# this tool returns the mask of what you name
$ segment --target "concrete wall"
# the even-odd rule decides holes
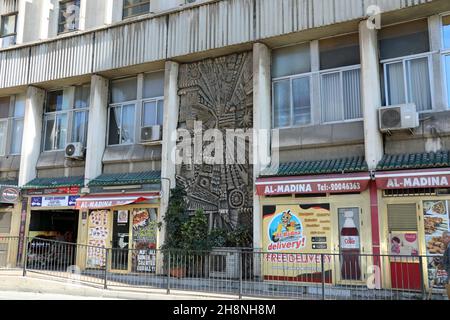
[[[138,144],[133,145],[111,146],[106,148],[103,158],[104,173],[113,173],[136,172],[159,170],[161,169],[161,145],[153,146],[146,146]]]

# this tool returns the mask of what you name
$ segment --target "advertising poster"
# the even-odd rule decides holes
[[[415,232],[400,232],[394,231],[390,233],[390,255],[395,256],[419,256],[418,238],[418,234]]]
[[[108,247],[107,246],[107,242],[109,238],[109,210],[100,210],[96,211],[92,211],[89,216],[88,225],[88,239],[87,260],[87,268],[101,268],[106,266],[106,252],[104,248]]]
[[[331,282],[331,239],[331,221],[329,204],[317,204],[313,205],[287,205],[263,206],[263,272],[266,280],[294,281],[307,282],[321,282],[321,254],[323,254],[326,282]]]
[[[449,225],[449,201],[441,200],[434,201],[424,201],[423,207],[424,209],[424,223],[426,247],[426,253],[428,257],[428,278],[430,286],[437,289],[444,289],[446,284],[447,274],[442,263],[442,257],[445,252],[446,247],[442,237],[444,232],[450,230]]]
[[[133,272],[149,272],[151,273],[156,272],[156,263],[157,219],[157,210],[152,208],[153,209],[134,209],[132,214],[133,222],[133,255],[132,259],[133,263]]]

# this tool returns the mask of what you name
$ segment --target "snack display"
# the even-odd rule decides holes
[[[133,228],[135,229],[145,226],[149,218],[150,218],[149,213],[147,209],[143,209],[143,210],[134,211],[133,214]]]
[[[445,251],[446,247],[442,237],[430,237],[432,238],[427,237],[427,250],[430,255],[441,255],[445,253]]]
[[[448,221],[446,218],[442,217],[431,217],[427,216],[424,218],[424,222],[425,232],[428,235],[432,235],[438,231],[443,232],[447,230],[448,230]]]
[[[428,202],[424,202],[424,210],[426,215],[446,215],[447,213],[447,209],[446,202],[444,201],[426,201]]]

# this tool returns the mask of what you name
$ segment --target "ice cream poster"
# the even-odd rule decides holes
[[[316,204],[314,205],[280,205],[263,207],[263,273],[266,279],[271,280],[315,282],[320,280],[321,275],[320,270],[322,255],[331,251],[330,243],[331,221],[329,204]],[[326,267],[331,269],[331,255],[326,254],[322,256]],[[325,274],[330,281],[331,271]]]

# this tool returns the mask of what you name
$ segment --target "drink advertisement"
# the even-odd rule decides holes
[[[424,201],[423,205],[424,215],[424,225],[426,246],[426,250],[428,266],[428,278],[430,287],[438,289],[444,289],[446,284],[447,274],[442,262],[442,257],[445,252],[446,248],[443,237],[443,233],[450,230],[449,225],[449,202],[444,200],[439,200],[435,201]]]
[[[404,232],[394,231],[390,233],[390,256],[419,256],[419,249],[418,236],[417,232]]]
[[[157,210],[152,208],[153,209],[137,209],[133,210],[133,248],[134,248],[132,257],[133,265],[133,270],[136,272],[156,272],[156,262],[157,218]]]
[[[88,225],[88,239],[87,260],[87,268],[101,268],[106,266],[106,252],[107,242],[109,238],[109,210],[99,210],[97,211],[92,211],[89,216]]]
[[[263,206],[263,272],[266,280],[313,282],[321,281],[321,253],[324,260],[326,282],[331,282],[331,256],[325,253],[331,253],[331,221],[329,204],[317,204],[313,205],[287,205]]]

